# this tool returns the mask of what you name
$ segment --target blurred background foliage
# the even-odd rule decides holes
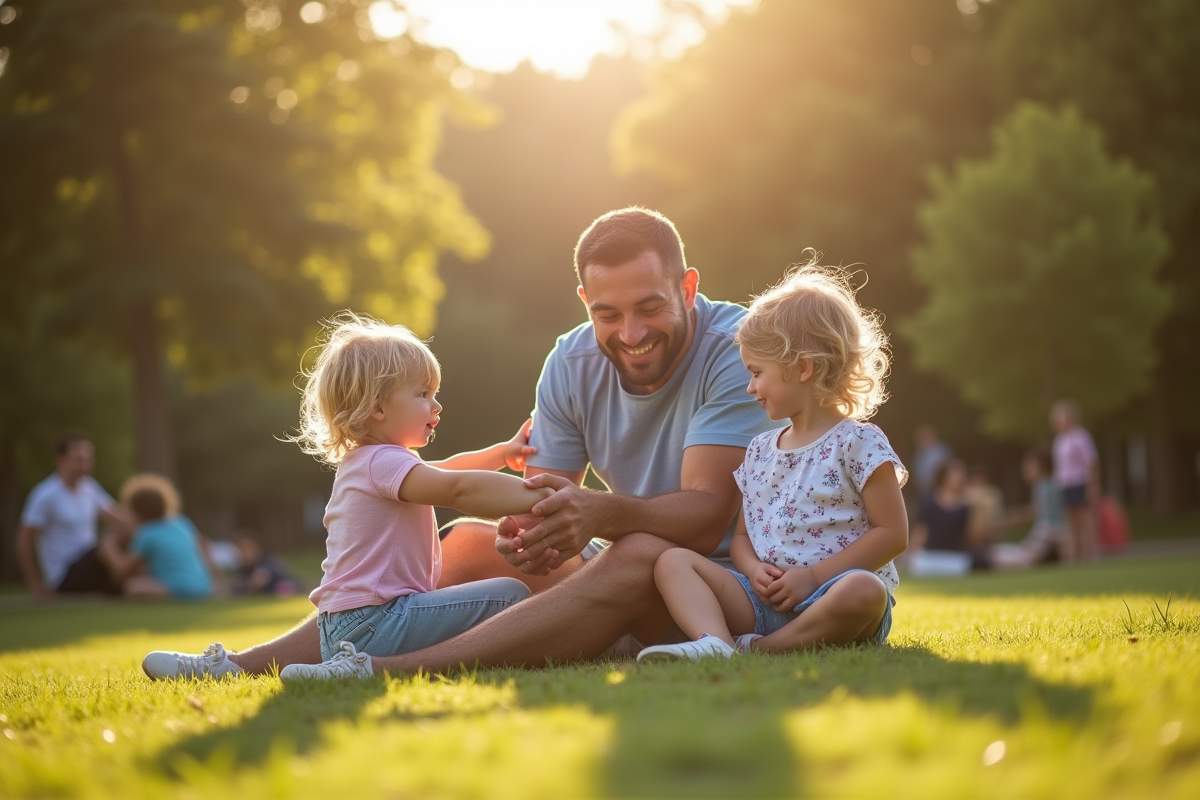
[[[455,54],[405,34],[385,41],[371,32],[367,0],[157,0],[9,0],[0,6],[0,262],[4,291],[0,293],[0,522],[8,542],[24,492],[50,470],[49,442],[62,427],[85,426],[98,442],[99,479],[112,491],[136,467],[176,475],[196,521],[218,536],[247,523],[263,528],[278,547],[320,535],[319,516],[331,475],[278,439],[296,419],[294,377],[322,316],[352,306],[429,335],[444,366],[444,423],[430,458],[508,437],[529,413],[541,364],[557,336],[586,319],[575,295],[570,252],[579,233],[598,213],[633,202],[659,208],[675,220],[710,297],[745,302],[812,246],[829,262],[858,270],[862,301],[884,313],[896,355],[889,402],[877,418],[905,456],[916,424],[932,421],[960,454],[989,465],[1016,499],[1016,455],[1045,439],[1040,420],[1049,392],[1074,392],[1100,439],[1111,489],[1164,510],[1197,502],[1200,426],[1187,401],[1197,393],[1200,315],[1200,5],[1190,0],[764,0],[710,28],[704,41],[676,59],[597,58],[585,78],[569,81],[522,66],[508,74],[469,73]],[[1051,161],[1090,154],[1082,167],[1061,170],[1055,202],[1021,204],[1053,179],[1034,167],[1022,184],[995,136],[1017,136],[1022,112],[1073,128],[1057,146],[1045,130],[1026,133]],[[1052,242],[1091,224],[1095,239],[1059,254],[1061,296],[1027,279]],[[1055,341],[1091,341],[1090,319],[1113,337],[1103,346],[1068,348],[1052,391],[1036,349]],[[1001,214],[992,199],[963,197],[971,170],[991,170],[1015,211]],[[1001,315],[984,322],[984,277],[1009,290]],[[1106,221],[1130,219],[1125,238]],[[675,1],[676,10],[704,20],[702,12]]]

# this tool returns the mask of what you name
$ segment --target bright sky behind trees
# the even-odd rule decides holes
[[[407,13],[398,11],[386,0],[371,6],[372,23],[380,36],[391,37],[410,29],[421,41],[455,50],[468,66],[491,72],[508,72],[526,59],[537,69],[566,77],[581,77],[596,54],[617,54],[629,49],[629,41],[646,42],[667,29],[668,15],[661,0],[406,0]],[[703,26],[677,16],[659,45],[662,55],[673,56],[703,38]],[[751,5],[755,0],[697,0],[696,4],[709,16],[722,19],[731,7]]]

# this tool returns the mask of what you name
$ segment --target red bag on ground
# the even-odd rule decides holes
[[[1116,500],[1109,496],[1102,496],[1097,503],[1096,512],[1096,520],[1099,545],[1102,552],[1106,554],[1111,554],[1123,551],[1129,545],[1130,533],[1128,519],[1124,511]]]

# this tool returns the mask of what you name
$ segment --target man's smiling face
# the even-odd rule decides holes
[[[686,270],[681,283],[675,283],[665,276],[659,255],[653,250],[647,250],[633,259],[618,266],[587,265],[583,271],[585,285],[578,290],[592,321],[597,342],[602,352],[616,367],[623,387],[632,394],[650,394],[663,386],[670,378],[690,345],[693,331],[693,312],[698,281],[696,270]]]

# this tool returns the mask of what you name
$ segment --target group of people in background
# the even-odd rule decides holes
[[[1089,432],[1081,425],[1078,405],[1064,398],[1053,405],[1049,420],[1054,434],[1051,451],[1032,450],[1022,459],[1021,475],[1031,495],[1027,506],[1006,510],[1001,491],[991,483],[984,466],[967,467],[928,424],[917,429],[913,475],[917,494],[908,559],[909,570],[916,575],[952,575],[974,570],[1027,568],[1051,561],[1064,563],[1091,562],[1099,553],[1097,513],[1101,500],[1098,451]],[[1028,532],[1019,543],[997,541],[1006,527],[1029,523]]]
[[[95,449],[87,436],[76,431],[61,434],[54,445],[55,471],[32,490],[24,505],[17,537],[18,560],[24,579],[36,597],[86,593],[145,598],[203,599],[225,588],[225,575],[212,554],[214,549],[182,512],[179,494],[169,479],[155,474],[137,474],[126,480],[115,501],[92,476]],[[239,535],[234,559],[219,559],[232,571],[228,589],[239,594],[293,594],[298,588],[284,565],[266,554],[247,530]]]

